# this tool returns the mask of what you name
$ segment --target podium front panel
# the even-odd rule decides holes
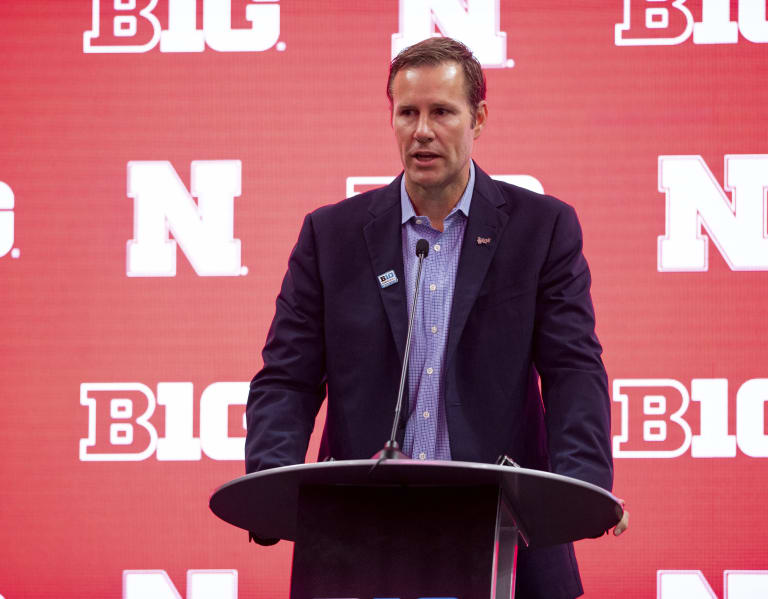
[[[309,599],[351,597],[397,597],[401,599],[424,597],[490,597],[494,562],[494,541],[499,490],[492,485],[458,487],[430,486],[377,486],[314,485],[301,487],[299,494],[298,531],[294,553],[290,599]]]

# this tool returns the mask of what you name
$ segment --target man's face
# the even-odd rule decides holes
[[[392,84],[392,123],[405,172],[406,183],[430,191],[454,188],[460,193],[466,184],[469,165],[474,139],[478,137],[486,122],[487,112],[484,100],[476,111],[470,107],[465,88],[464,74],[461,66],[453,61],[433,66],[423,66],[403,69],[396,74]]]

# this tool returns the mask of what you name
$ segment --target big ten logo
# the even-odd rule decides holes
[[[507,47],[506,33],[500,31],[500,0],[399,0],[399,32],[392,35],[391,54],[393,58],[403,49],[428,38],[442,34],[460,41],[470,48],[483,67],[514,67],[514,61],[507,58]]]
[[[683,43],[692,36],[694,44],[733,44],[739,42],[739,31],[745,39],[755,43],[768,43],[768,23],[766,19],[766,4],[764,0],[739,0],[737,21],[732,21],[731,0],[701,0],[695,8],[700,8],[698,21],[691,10],[691,4],[685,0],[623,0],[623,21],[615,25],[615,45],[625,46],[672,45]]]
[[[386,185],[392,182],[395,177],[389,176],[355,176],[346,178],[346,197],[351,197],[372,189]],[[530,175],[520,174],[514,175],[492,175],[492,178],[498,180],[515,185],[542,194],[544,193],[543,186],[539,180]]]
[[[759,458],[768,457],[768,435],[766,429],[766,406],[768,402],[768,379],[752,379],[743,383],[736,394],[736,435],[729,433],[729,404],[728,383],[727,379],[692,379],[690,393],[683,384],[673,379],[614,379],[613,384],[613,401],[620,405],[620,433],[613,438],[613,455],[618,458],[674,458],[682,455],[690,449],[691,456],[697,458],[734,458],[738,448],[747,456]],[[691,401],[699,403],[698,434],[693,434],[690,419],[687,413]]]
[[[186,578],[186,599],[237,599],[238,589],[237,570],[188,570]],[[123,584],[122,595],[123,599],[182,599],[180,594],[165,570],[124,570],[123,575]]]
[[[658,570],[657,575],[657,599],[717,599],[717,596],[700,570]],[[763,599],[768,596],[768,570],[725,570],[723,574],[723,599]]]
[[[162,382],[157,384],[157,396],[146,385],[139,383],[83,383],[80,387],[80,404],[88,408],[88,436],[80,439],[79,456],[81,461],[144,461],[154,454],[159,461],[189,461],[200,460],[203,453],[211,459],[240,461],[244,459],[245,421],[244,405],[247,401],[249,384],[241,382],[215,382],[205,388],[200,397],[198,413],[199,423],[199,436],[195,436],[195,408],[192,382]],[[162,414],[157,414],[157,406],[163,406]],[[165,434],[159,436],[159,430]]]
[[[701,156],[658,156],[658,190],[666,195],[666,234],[658,237],[658,271],[708,271],[708,237],[700,231],[705,227],[722,256],[732,270],[751,271],[768,270],[768,237],[766,230],[768,219],[766,196],[768,189],[768,155],[725,155],[724,188],[722,189]],[[732,194],[732,202],[728,199],[724,189]]]
[[[241,195],[241,162],[237,160],[191,161],[191,182],[189,192],[169,161],[130,161],[127,167],[127,195],[134,200],[133,238],[127,242],[126,274],[133,277],[148,276],[176,276],[176,247],[178,243],[195,271],[199,276],[238,276],[247,274],[247,268],[241,265],[241,242],[233,237],[234,221],[234,198]],[[169,232],[173,234],[175,241],[169,239]],[[194,202],[193,196],[198,198],[198,205]]]
[[[277,0],[202,0],[202,29],[198,28],[199,0],[167,0],[167,10],[158,10],[158,0],[92,0],[92,26],[83,35],[83,53],[138,53],[147,52],[159,44],[160,52],[202,52],[207,46],[214,50],[224,52],[254,52],[263,51],[275,46],[279,50],[285,50],[285,44],[278,41],[280,30],[280,7]],[[167,22],[162,25],[159,17],[167,14]]]
[[[0,257],[10,253],[13,258],[19,257],[19,250],[13,247],[14,241],[15,222],[14,215],[15,200],[13,190],[5,183],[0,180]]]

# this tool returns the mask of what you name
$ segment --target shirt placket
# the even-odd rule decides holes
[[[420,391],[418,395],[414,415],[418,423],[415,430],[413,457],[421,459],[435,459],[437,451],[439,417],[442,408],[439,404],[442,370],[441,341],[447,321],[446,300],[447,274],[446,269],[450,267],[448,257],[450,253],[449,243],[451,238],[449,232],[456,216],[452,215],[445,222],[444,232],[438,233],[432,229],[430,239],[430,253],[425,263],[425,277],[422,285],[423,301],[421,315],[420,336],[424,343],[425,362],[420,379]]]

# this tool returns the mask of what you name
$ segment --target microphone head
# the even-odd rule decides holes
[[[427,240],[422,238],[417,241],[416,246],[416,255],[422,258],[426,258],[428,254],[429,250],[429,244]]]

